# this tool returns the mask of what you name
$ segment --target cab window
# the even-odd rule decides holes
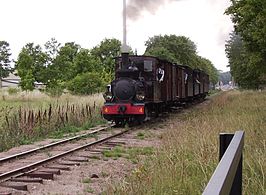
[[[153,69],[152,62],[151,60],[144,60],[144,72],[152,72]]]

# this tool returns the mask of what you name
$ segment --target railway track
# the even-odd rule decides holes
[[[111,139],[122,135],[129,131],[129,129],[121,129],[117,128],[113,129],[113,125],[102,127],[93,131],[63,140],[30,150],[6,157],[0,159],[0,186],[5,188],[12,188],[17,190],[28,191],[27,183],[42,183],[44,179],[53,180],[55,175],[59,174],[63,170],[70,170],[70,167],[74,165],[78,165],[82,162],[87,162],[89,158],[92,158],[104,150],[108,150],[121,143],[114,141],[110,141]],[[13,194],[9,192],[2,192],[0,188],[0,195]]]

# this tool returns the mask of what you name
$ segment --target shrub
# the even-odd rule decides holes
[[[77,75],[73,80],[71,80],[67,85],[67,89],[73,93],[76,94],[86,95],[91,94],[102,91],[104,87],[104,83],[99,73],[91,72],[87,72],[85,73]]]

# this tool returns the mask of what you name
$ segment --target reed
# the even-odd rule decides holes
[[[26,97],[27,101],[23,98],[6,96],[5,100],[0,102],[0,114],[1,112],[0,121],[1,126],[0,129],[0,152],[21,144],[25,144],[48,137],[59,138],[63,137],[65,133],[74,133],[81,130],[87,129],[98,124],[104,123],[100,113],[100,108],[103,102],[100,95],[86,96],[79,96],[65,95],[59,98],[51,98],[42,94],[41,93],[40,97],[30,94]]]

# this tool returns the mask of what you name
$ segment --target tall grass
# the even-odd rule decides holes
[[[203,191],[218,163],[218,136],[220,132],[234,132],[241,129],[245,131],[244,165],[243,166],[243,186],[244,194],[266,194],[266,96],[265,92],[259,92],[247,91],[243,92],[235,91],[230,91],[217,96],[212,99],[210,104],[194,108],[181,114],[178,118],[172,116],[170,128],[162,135],[162,145],[154,157],[149,158],[144,164],[139,165],[125,181],[121,184],[109,188],[107,193],[124,194],[201,194]]]
[[[100,114],[100,110],[103,100],[99,94],[91,96],[80,96],[64,95],[59,98],[52,98],[43,94],[39,94],[35,93],[21,94],[14,96],[5,95],[5,99],[0,100],[0,143],[0,152],[20,144],[25,144],[40,139],[48,137],[62,137],[64,133],[75,132],[79,131],[83,129],[87,129],[93,126],[104,122]]]

